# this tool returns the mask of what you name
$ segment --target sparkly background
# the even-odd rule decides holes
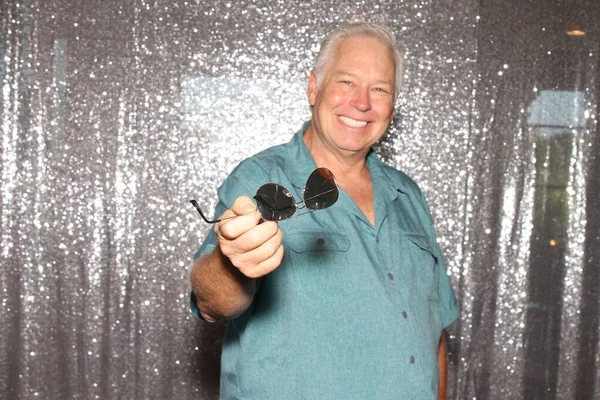
[[[399,34],[407,49],[406,81],[395,122],[379,149],[383,157],[418,181],[429,198],[462,312],[461,320],[452,327],[450,341],[450,399],[599,399],[600,215],[600,136],[597,113],[600,90],[600,6],[596,0],[460,1],[367,1],[166,0],[0,1],[1,164],[0,169],[0,399],[214,399],[218,390],[219,346],[223,325],[207,325],[193,319],[188,312],[188,273],[193,254],[208,230],[186,200],[196,197],[205,209],[215,206],[217,185],[240,160],[272,144],[286,142],[309,115],[304,93],[307,74],[324,33],[355,17],[387,24]],[[583,37],[566,37],[565,30],[578,24],[587,31]]]

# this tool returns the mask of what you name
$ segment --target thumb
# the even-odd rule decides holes
[[[231,208],[232,211],[237,215],[243,215],[248,214],[256,210],[257,208],[253,201],[250,197],[244,196],[239,196],[235,201]]]

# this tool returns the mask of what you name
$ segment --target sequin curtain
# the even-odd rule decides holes
[[[287,141],[309,115],[304,93],[307,75],[323,34],[343,22],[358,18],[388,24],[401,38],[407,49],[406,81],[393,127],[378,149],[384,158],[417,180],[428,196],[462,311],[461,319],[450,329],[450,399],[599,399],[600,211],[600,136],[598,125],[600,14],[598,1],[388,1],[141,0],[1,1],[0,22],[1,139],[0,190],[0,399],[215,399],[218,391],[219,346],[223,326],[203,324],[188,314],[188,273],[193,254],[208,230],[186,201],[195,196],[206,209],[215,206],[217,186],[238,161],[266,147]],[[585,35],[567,36],[566,30],[582,29]]]

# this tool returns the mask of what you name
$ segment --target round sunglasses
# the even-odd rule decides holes
[[[256,201],[258,209],[263,219],[269,221],[281,221],[292,217],[298,209],[308,208],[310,212],[327,208],[335,204],[339,196],[339,189],[333,173],[327,168],[322,167],[314,170],[309,177],[303,190],[303,200],[297,203],[292,194],[284,186],[274,183],[268,183],[261,186],[254,197]],[[216,223],[226,219],[230,219],[235,217],[230,217],[213,220],[207,219],[201,210],[196,200],[190,200],[190,202],[196,209],[205,222],[210,223]]]

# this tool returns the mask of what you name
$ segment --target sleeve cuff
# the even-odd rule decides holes
[[[190,293],[190,309],[193,315],[198,318],[202,320],[205,320],[202,316],[199,309],[197,305],[197,299],[192,290]]]
[[[452,303],[449,308],[442,313],[442,329],[445,329],[458,319],[460,315],[460,312],[458,308],[455,300],[450,302]]]

